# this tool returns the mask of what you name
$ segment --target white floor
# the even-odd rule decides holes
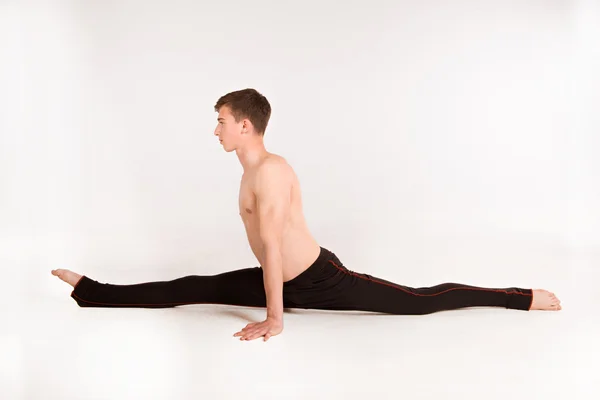
[[[49,293],[29,293],[23,303],[4,301],[0,348],[0,398],[7,400],[68,399],[352,399],[356,398],[391,399],[407,398],[414,399],[600,399],[600,386],[598,290],[600,255],[586,254],[574,258],[568,267],[575,279],[550,287],[562,300],[563,310],[559,312],[526,312],[506,309],[476,308],[442,312],[425,316],[392,316],[353,312],[333,312],[310,310],[286,310],[284,332],[268,341],[241,342],[232,335],[250,321],[259,321],[265,316],[262,309],[215,305],[192,305],[168,309],[135,309],[79,308],[69,296],[71,288],[47,272]]]

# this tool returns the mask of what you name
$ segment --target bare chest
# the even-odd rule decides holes
[[[240,215],[245,222],[250,221],[255,219],[257,212],[256,213],[257,206],[256,197],[254,193],[252,180],[250,179],[243,178],[240,184],[239,197],[239,211]]]

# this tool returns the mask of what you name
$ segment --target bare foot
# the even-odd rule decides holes
[[[53,275],[57,276],[62,280],[66,282],[72,286],[75,287],[76,285],[82,277],[82,275],[76,273],[66,269],[57,269],[51,271]]]
[[[562,309],[560,304],[560,300],[556,297],[554,293],[541,289],[533,289],[533,301],[530,310],[548,310],[557,311]]]

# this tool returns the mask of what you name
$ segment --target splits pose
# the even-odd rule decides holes
[[[103,283],[66,269],[52,270],[52,274],[73,286],[71,297],[82,307],[118,307],[163,308],[202,303],[221,304],[267,308],[265,321],[250,324],[233,335],[241,340],[251,340],[262,337],[266,340],[283,332],[283,308],[338,310],[357,310],[391,314],[419,315],[468,307],[487,306],[523,310],[561,310],[560,300],[548,290],[513,287],[505,288],[486,288],[457,283],[445,283],[430,287],[414,288],[348,269],[333,252],[319,245],[308,229],[303,215],[300,185],[295,172],[282,156],[267,152],[263,139],[272,109],[266,98],[254,89],[245,89],[225,94],[214,105],[218,123],[214,133],[227,153],[235,151],[243,168],[239,197],[239,211],[246,230],[249,244],[261,266],[234,270],[215,275],[191,275],[172,280],[123,285]]]

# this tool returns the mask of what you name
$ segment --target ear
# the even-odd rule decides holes
[[[253,128],[253,126],[250,120],[248,119],[243,119],[242,124],[242,133],[249,133]]]

